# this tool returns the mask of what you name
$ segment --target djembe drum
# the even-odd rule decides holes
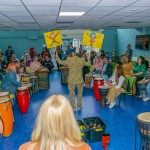
[[[0,92],[0,132],[1,132],[0,134],[2,134],[2,136],[6,136],[6,137],[12,134],[13,129],[14,115],[13,117],[12,105],[9,97],[9,93],[7,92]]]
[[[91,88],[92,75],[90,74],[86,74],[85,77],[85,87],[90,88]]]
[[[19,87],[17,90],[17,97],[16,95],[17,99],[17,100],[21,113],[25,114],[26,113],[27,113],[29,105],[29,101],[30,97],[29,95],[29,91],[27,87]]]
[[[137,84],[138,84],[138,88],[139,88],[141,96],[142,96],[142,100],[143,99],[147,97],[146,87],[148,84],[148,82],[143,82],[139,81]]]
[[[67,84],[68,82],[69,68],[66,66],[62,66],[61,68],[60,66],[61,74],[61,84]]]
[[[25,74],[21,76],[21,78],[22,82],[27,83],[31,82],[30,81],[30,77],[27,73],[25,76]]]
[[[138,126],[140,133],[141,136],[144,141],[145,141],[146,145],[146,150],[149,150],[150,146],[150,112],[144,112],[146,113],[142,113],[137,116],[137,120]]]
[[[109,89],[107,86],[100,86],[98,87],[99,91],[100,95],[101,94],[102,99],[100,105],[102,107],[106,107],[106,97],[108,93]]]
[[[100,95],[98,87],[102,85],[104,85],[104,79],[102,78],[95,78],[94,81],[94,93],[96,100],[101,100],[101,95]]]
[[[42,70],[36,71],[35,73],[37,77],[38,81],[38,85],[39,89],[46,89],[50,87],[49,81],[50,83],[49,78],[49,70],[45,69]]]

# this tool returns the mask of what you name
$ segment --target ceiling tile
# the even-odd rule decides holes
[[[0,5],[0,12],[7,11],[5,10],[10,11],[26,11],[26,8],[23,6],[14,6],[4,5]]]
[[[59,11],[64,12],[84,12],[89,11],[92,7],[93,6],[89,7],[87,6],[81,7],[77,7],[79,6],[75,7],[61,7],[61,10]]]
[[[139,0],[103,0],[97,5],[100,6],[127,6]]]
[[[27,11],[22,11],[18,13],[17,11],[3,11],[2,13],[7,16],[9,17],[14,16],[23,16],[21,17],[26,16],[30,16],[30,13]]]
[[[59,8],[60,7],[56,7],[44,6],[27,6],[28,10],[32,12],[36,11],[37,13],[37,11],[40,12],[46,12],[44,11],[49,12],[47,11],[52,12],[53,11],[58,12]]]
[[[96,6],[93,10],[92,8],[92,11],[97,12],[113,12],[123,8],[124,7],[114,7],[116,6],[110,7],[111,6],[103,7],[99,7],[101,6],[97,7]]]
[[[131,6],[137,6],[141,7],[142,6],[147,6],[145,7],[150,6],[150,1],[148,0],[140,0],[138,1]]]
[[[60,6],[61,0],[21,0],[23,1],[25,5],[34,5],[32,6],[38,5],[51,6]]]
[[[91,6],[91,7],[96,5],[99,1],[100,0],[89,0],[83,1],[85,0],[68,0],[70,1],[66,0],[63,0],[62,6],[75,6],[73,7],[78,6]]]
[[[22,5],[21,1],[19,0],[0,0],[0,5]]]
[[[58,12],[56,11],[46,11],[48,12],[45,11],[41,12],[37,11],[33,11],[31,12],[33,16],[57,16],[58,14]]]

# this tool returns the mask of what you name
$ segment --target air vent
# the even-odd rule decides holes
[[[59,21],[55,23],[58,24],[70,24],[75,23],[73,21],[63,22]]]
[[[110,28],[120,28],[122,26],[116,26],[118,25],[114,26],[116,25],[112,26],[107,26]]]
[[[133,24],[139,23],[143,23],[139,21],[129,21],[124,23],[135,23]]]

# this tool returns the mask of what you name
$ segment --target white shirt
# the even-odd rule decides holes
[[[118,85],[115,86],[115,88],[121,88],[122,85],[125,79],[125,77],[124,76],[120,76],[119,78]],[[115,79],[116,73],[114,71],[113,75],[108,79],[111,80],[112,80],[112,85],[115,85],[116,84]]]

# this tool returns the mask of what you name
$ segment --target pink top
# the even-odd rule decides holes
[[[100,59],[97,55],[94,59],[93,64],[95,70],[99,70],[102,69],[103,63],[102,59]]]

